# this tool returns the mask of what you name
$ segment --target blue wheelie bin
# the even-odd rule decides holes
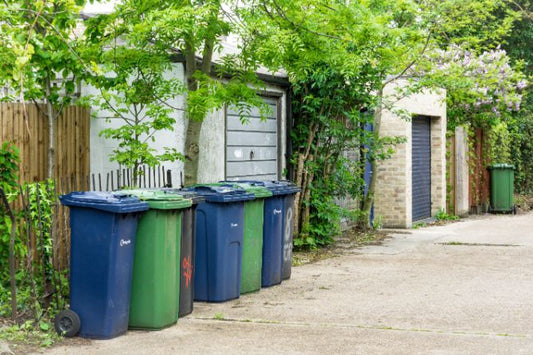
[[[242,259],[242,249],[244,229],[244,201],[255,199],[254,195],[231,185],[205,186],[200,185],[182,189],[186,191],[193,191],[206,200],[198,204],[196,218],[196,235],[194,269],[194,299],[198,301],[220,302],[232,299],[238,298],[240,294],[240,286]]]
[[[70,208],[71,245],[70,268],[70,308],[79,318],[76,322],[81,322],[80,335],[87,338],[107,339],[115,337],[126,332],[128,328],[129,311],[135,240],[138,219],[142,212],[148,210],[148,205],[137,198],[118,193],[100,192],[74,192],[60,197],[61,203]],[[68,332],[73,319],[57,316],[56,321],[56,328]]]

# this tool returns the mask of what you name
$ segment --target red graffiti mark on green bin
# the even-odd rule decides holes
[[[191,260],[190,256],[186,256],[188,257],[183,258],[182,263],[183,271],[183,275],[185,278],[186,287],[188,288],[189,287],[189,283],[192,277],[192,271],[193,267],[190,258]]]

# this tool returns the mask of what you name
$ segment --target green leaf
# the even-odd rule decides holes
[[[39,324],[39,326],[41,330],[46,332],[50,330],[51,327],[49,323],[44,321],[40,321]]]

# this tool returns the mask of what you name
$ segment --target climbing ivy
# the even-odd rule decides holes
[[[17,197],[19,152],[16,146],[15,146],[10,142],[4,142],[0,148],[0,186],[4,191],[7,197],[9,203],[13,202]],[[9,268],[8,264],[9,256],[9,246],[11,225],[11,221],[4,205],[0,202],[0,280],[6,280],[8,281],[5,285],[9,284]]]

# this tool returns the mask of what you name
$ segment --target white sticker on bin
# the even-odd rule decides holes
[[[273,210],[274,215],[281,214],[282,210],[281,212],[281,208],[280,210],[276,209]]]
[[[236,223],[232,223],[230,224],[231,228],[234,228],[240,226]]]
[[[131,244],[131,240],[130,239],[124,240],[126,239],[121,239],[120,241],[120,245],[121,247]]]

